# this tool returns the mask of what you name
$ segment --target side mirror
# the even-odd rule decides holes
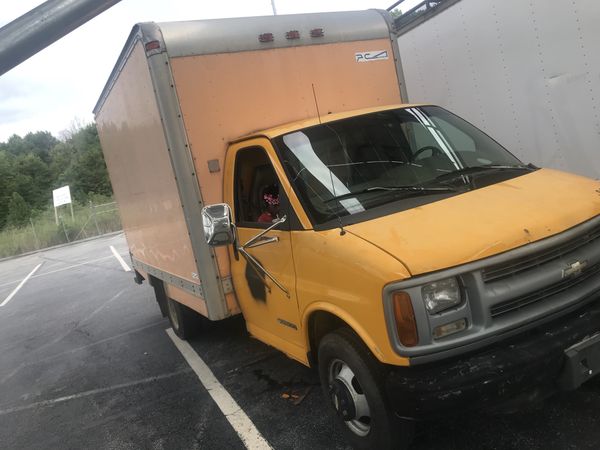
[[[205,239],[208,245],[216,247],[219,246],[224,246],[234,242],[234,234],[231,222],[231,210],[229,205],[223,203],[206,206],[202,209],[202,216]]]

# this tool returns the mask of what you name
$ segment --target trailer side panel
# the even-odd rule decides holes
[[[592,0],[550,2],[543,0],[524,2],[517,0],[461,0],[412,28],[400,29],[399,46],[402,57],[409,101],[439,104],[452,110],[488,132],[524,161],[595,177],[600,176],[600,160],[597,156],[600,145],[600,89],[599,85],[600,59],[596,50],[600,35],[597,19],[600,15],[600,3]]]
[[[96,119],[102,146],[129,247],[133,257],[144,266],[139,269],[146,273],[158,268],[162,273],[157,277],[172,282],[179,279],[178,284],[198,285],[195,261],[177,186],[169,157],[158,107],[142,43],[138,41],[132,48],[131,52],[102,107],[97,113]],[[206,310],[204,304],[197,309]]]

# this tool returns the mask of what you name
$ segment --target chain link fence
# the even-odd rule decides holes
[[[72,217],[70,213],[58,216],[58,226],[52,211],[45,212],[35,218],[30,218],[28,225],[21,228],[9,228],[0,232],[0,258],[17,255],[53,246],[72,242],[121,230],[122,228],[120,217],[116,202],[97,204],[91,202],[87,205],[75,205]]]

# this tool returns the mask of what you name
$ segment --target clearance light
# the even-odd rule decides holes
[[[293,30],[286,32],[286,39],[290,40],[299,39],[300,39],[300,32],[297,30]]]
[[[324,32],[323,28],[315,28],[310,31],[310,36],[314,38],[320,37],[324,37]]]
[[[418,343],[418,337],[417,326],[410,296],[404,292],[398,292],[393,294],[393,304],[398,336],[403,346],[408,347],[415,347]]]
[[[160,47],[160,43],[158,40],[154,40],[154,41],[147,42],[145,45],[145,50],[148,51],[149,51],[161,48]]]
[[[434,339],[440,339],[447,336],[464,331],[467,327],[467,319],[462,319],[451,323],[436,327],[433,332]]]
[[[265,43],[268,42],[273,42],[274,40],[274,35],[271,33],[262,33],[264,34],[260,34],[258,38],[259,42]]]

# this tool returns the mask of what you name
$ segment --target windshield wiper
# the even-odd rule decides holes
[[[418,195],[426,195],[444,192],[459,192],[455,189],[450,187],[434,187],[412,186],[373,186],[359,191],[351,192],[325,200],[325,203],[336,200],[343,200],[343,199],[355,197],[362,194],[379,191],[400,191]]]
[[[458,177],[464,175],[468,175],[475,174],[481,172],[491,171],[506,170],[521,170],[534,171],[535,169],[534,167],[527,165],[502,165],[490,164],[488,165],[483,165],[466,167],[447,173],[440,175],[435,178],[436,181],[445,179]]]

